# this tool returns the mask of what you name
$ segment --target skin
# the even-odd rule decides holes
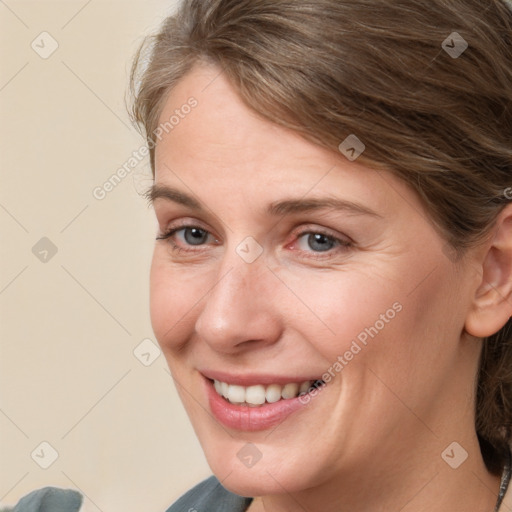
[[[227,79],[215,67],[200,64],[187,74],[169,94],[160,120],[164,121],[193,95],[199,105],[157,144],[155,185],[175,188],[199,202],[203,211],[159,196],[153,203],[161,235],[184,224],[207,231],[200,245],[190,245],[190,229],[156,241],[151,274],[151,314],[153,327],[194,428],[212,470],[226,488],[240,495],[256,497],[249,511],[397,512],[444,511],[491,512],[496,501],[500,480],[486,471],[474,429],[474,384],[482,337],[497,331],[510,315],[510,269],[504,256],[512,256],[510,209],[505,210],[487,239],[458,262],[446,256],[445,245],[414,192],[390,173],[377,171],[322,148],[258,116],[244,105]],[[322,376],[350,347],[353,340],[397,302],[403,307],[313,400],[273,429],[257,432],[242,432],[225,428],[211,414],[199,369],[209,368],[235,374],[257,373]],[[292,212],[276,217],[265,212],[270,203],[287,199],[304,199],[335,198],[356,203],[374,214],[324,208],[318,211]],[[237,254],[236,247],[249,235],[264,249],[262,255],[249,265]],[[452,469],[440,455],[455,440],[469,455],[457,469]],[[257,446],[263,456],[252,468],[245,467],[236,454],[249,441]],[[321,239],[328,251],[319,251],[309,234],[320,232],[333,237]]]

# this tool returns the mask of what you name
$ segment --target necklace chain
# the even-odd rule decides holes
[[[504,497],[506,493],[511,479],[512,472],[511,465],[512,467],[511,460],[511,454],[509,450],[502,476],[498,498],[494,511],[494,512],[498,512],[501,506]]]

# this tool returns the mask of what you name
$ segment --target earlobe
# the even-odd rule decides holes
[[[491,231],[491,235],[485,245],[485,250],[480,261],[481,267],[480,271],[481,277],[479,285],[475,293],[471,309],[466,319],[465,330],[472,336],[483,338],[493,335],[501,329],[512,315],[512,205],[508,205],[499,215]]]

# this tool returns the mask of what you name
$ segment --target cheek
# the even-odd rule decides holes
[[[348,267],[342,271],[298,277],[289,275],[288,285],[310,311],[303,307],[291,322],[302,331],[302,336],[310,342],[329,364],[332,373],[338,373],[350,366],[350,374],[362,376],[364,366],[388,374],[391,382],[400,383],[406,376],[418,371],[427,373],[429,364],[433,364],[445,350],[444,338],[457,336],[459,332],[454,305],[445,292],[453,278],[450,273],[440,268],[430,275],[431,268],[411,261],[409,265],[392,266],[386,265],[369,267],[363,270]],[[449,362],[450,354],[446,351],[444,358]],[[447,310],[454,311],[454,315],[445,315]],[[339,355],[345,360],[340,362]],[[426,275],[430,276],[422,282]]]
[[[363,352],[352,344],[355,340],[363,350],[368,346],[370,340],[384,335],[403,313],[403,292],[400,281],[391,279],[375,269],[371,272],[348,268],[344,270],[323,272],[300,277],[294,276],[288,279],[289,286],[303,303],[300,314],[295,310],[296,326],[300,325],[304,337],[316,346],[317,351],[321,352],[325,360],[335,363],[338,357],[351,349],[353,354],[357,352],[359,360]]]
[[[400,400],[419,411],[432,402],[438,389],[448,381],[457,362],[457,350],[460,333],[463,323],[463,315],[449,291],[455,283],[449,268],[438,267],[434,270],[411,266],[409,272],[396,279],[382,279],[377,276],[370,280],[361,279],[358,285],[348,286],[344,298],[345,309],[338,317],[337,325],[342,335],[337,346],[351,359],[343,370],[350,395],[358,395],[379,418],[388,414],[385,409],[394,404],[400,409]],[[332,314],[332,323],[337,320]]]
[[[197,286],[198,279],[190,279],[186,273],[178,271],[170,265],[165,250],[157,247],[155,250],[151,267],[150,280],[150,313],[153,330],[158,341],[165,353],[169,351],[178,350],[183,343],[182,339],[192,324],[194,313],[194,309],[200,297],[200,288],[204,290],[204,286]]]

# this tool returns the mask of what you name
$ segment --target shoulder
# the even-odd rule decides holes
[[[53,487],[45,487],[34,491],[22,498],[11,512],[78,512],[82,504],[83,497],[77,491],[66,489],[61,489]]]
[[[198,512],[206,510],[209,512],[245,512],[252,500],[252,498],[241,497],[226,490],[216,478],[212,476],[197,485],[185,494],[165,512]]]

